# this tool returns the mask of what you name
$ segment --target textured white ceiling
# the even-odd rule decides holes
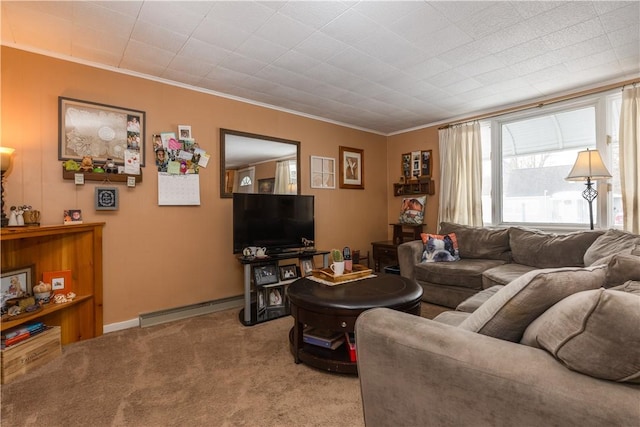
[[[46,1],[42,2],[2,1],[2,44],[58,57],[130,71],[261,104],[387,134],[528,102],[562,93],[640,77],[640,2],[578,1],[421,2],[417,1],[235,1],[144,1]]]

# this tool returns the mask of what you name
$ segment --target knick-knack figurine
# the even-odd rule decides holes
[[[15,206],[11,206],[10,211],[10,216],[8,224],[8,226],[18,226],[17,214],[17,210]]]

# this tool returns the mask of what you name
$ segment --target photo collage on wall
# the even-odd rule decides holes
[[[164,132],[153,135],[153,147],[155,155],[155,163],[159,172],[164,172],[177,175],[192,174],[198,174],[200,167],[206,167],[208,163],[210,156],[206,151],[200,148],[191,134],[191,126],[179,125],[177,134],[174,132]]]

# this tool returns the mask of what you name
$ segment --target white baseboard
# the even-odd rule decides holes
[[[103,326],[103,333],[108,333],[135,327],[145,327],[187,318],[244,306],[244,297],[242,296],[228,298],[200,303],[142,314],[136,319],[111,324]]]

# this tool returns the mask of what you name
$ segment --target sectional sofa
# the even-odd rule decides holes
[[[637,237],[615,229],[580,231],[563,234],[550,233],[521,227],[495,228],[466,226],[442,221],[440,225],[439,235],[456,234],[460,260],[453,262],[421,262],[424,248],[423,242],[419,240],[404,243],[398,246],[398,258],[401,275],[415,280],[424,288],[423,301],[455,309],[463,301],[483,290],[499,285],[505,285],[526,273],[540,268],[575,267],[587,266],[607,256],[617,253],[629,253],[635,244],[630,243]],[[594,246],[594,242],[602,235],[606,236]]]
[[[383,308],[369,310],[358,317],[356,325],[358,368],[366,426],[370,427],[394,425],[457,426],[640,426],[640,268],[639,236],[610,230],[603,233],[591,244],[600,249],[616,244],[620,246],[617,254],[596,260],[588,266],[537,269],[527,272],[505,285],[496,285],[479,292],[461,303],[458,309],[442,313],[432,320]]]

